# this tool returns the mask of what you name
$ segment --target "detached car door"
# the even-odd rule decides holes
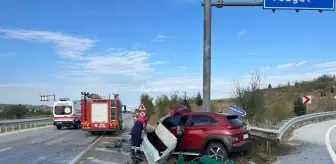
[[[202,150],[203,150],[203,144],[205,140],[206,137],[211,134],[212,126],[212,124],[216,124],[216,120],[210,116],[196,115],[192,115],[189,120],[185,129],[184,138],[184,144],[183,142],[184,151],[193,152],[198,152]]]

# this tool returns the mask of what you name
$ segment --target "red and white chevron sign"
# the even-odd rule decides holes
[[[311,104],[311,100],[312,100],[311,96],[303,96],[302,98],[302,102],[305,104]]]

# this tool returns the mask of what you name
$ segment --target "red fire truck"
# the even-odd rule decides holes
[[[123,119],[122,118],[122,107],[127,108],[122,103],[121,99],[119,98],[119,94],[114,94],[113,98],[107,97],[109,98],[103,98],[97,94],[90,94],[82,91],[83,98],[81,100],[81,113],[82,113],[81,117],[82,123],[81,121],[82,130],[86,131],[93,136],[97,132],[118,132],[122,130]]]

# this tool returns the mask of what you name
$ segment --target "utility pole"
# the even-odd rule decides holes
[[[40,94],[40,101],[55,101],[56,99],[56,98],[55,94]]]
[[[203,48],[203,97],[204,111],[206,112],[210,112],[211,110],[211,28],[212,10],[212,6],[214,6],[218,8],[221,8],[225,6],[263,6],[263,2],[225,2],[222,0],[218,0],[212,4],[212,0],[204,0],[204,2],[202,2],[202,6],[204,6],[204,21]]]

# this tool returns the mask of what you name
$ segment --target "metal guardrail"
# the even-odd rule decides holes
[[[300,122],[309,120],[313,118],[323,117],[327,116],[331,116],[336,115],[336,111],[331,111],[333,112],[325,112],[309,114],[297,117],[295,117],[285,121],[286,122],[282,122],[282,126],[277,129],[267,129],[255,127],[251,127],[251,131],[250,132],[252,136],[255,136],[263,138],[272,140],[276,140],[281,141],[281,140],[283,136],[287,131],[289,129],[295,124]]]
[[[45,121],[52,120],[52,117],[47,117],[43,118],[39,118],[25,119],[10,120],[4,121],[0,121],[0,126],[5,126],[19,124],[30,122],[36,122]]]

